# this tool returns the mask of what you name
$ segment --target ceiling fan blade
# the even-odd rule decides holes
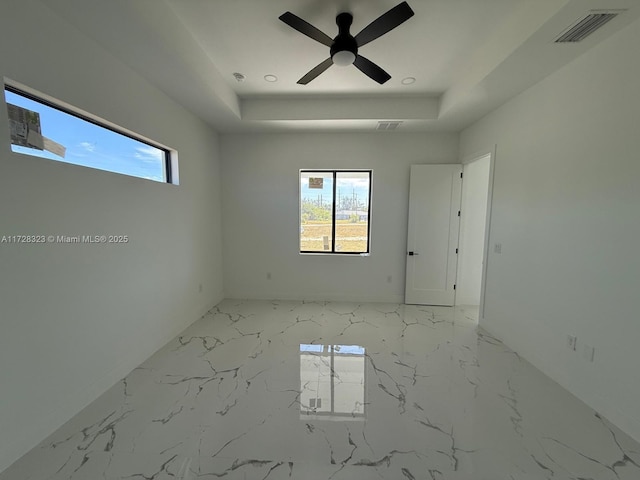
[[[360,55],[359,54],[354,62],[355,66],[366,75],[380,84],[383,84],[392,77],[389,74],[377,65],[366,58]]]
[[[333,40],[327,35],[301,18],[290,12],[286,12],[280,16],[279,19],[291,27],[303,34],[327,46],[331,47]]]
[[[332,59],[329,58],[324,61],[315,67],[299,80],[297,83],[303,85],[307,84],[329,68],[333,63]]]
[[[355,38],[359,48],[368,43],[387,33],[412,17],[415,14],[406,1],[394,7],[382,15],[372,22],[356,35]]]

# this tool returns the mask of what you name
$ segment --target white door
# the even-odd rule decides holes
[[[455,281],[457,266],[457,249],[459,230],[459,217],[461,190],[462,165],[413,165],[411,169],[410,186],[408,235],[406,265],[405,304],[441,305],[450,306],[454,305],[455,295]]]

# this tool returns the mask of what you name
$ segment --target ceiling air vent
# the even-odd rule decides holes
[[[621,13],[626,10],[591,10],[589,14],[575,22],[575,23],[563,32],[555,41],[555,43],[573,43],[581,41]]]
[[[376,130],[386,130],[388,131],[392,130],[396,130],[401,123],[402,125],[402,121],[379,121]]]

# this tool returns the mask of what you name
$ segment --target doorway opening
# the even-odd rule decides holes
[[[487,268],[488,246],[493,168],[493,153],[486,153],[481,155],[475,155],[463,163],[463,177],[461,197],[461,209],[458,262],[457,267],[457,286],[455,302],[456,306],[465,306],[472,309],[478,309],[478,318],[482,319],[484,315],[484,303],[485,283]]]

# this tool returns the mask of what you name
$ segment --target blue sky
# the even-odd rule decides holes
[[[5,90],[5,102],[38,112],[40,116],[42,135],[66,147],[66,156],[62,158],[50,152],[12,145],[12,151],[55,160],[159,181],[165,181],[163,151],[161,150],[63,112]]]

